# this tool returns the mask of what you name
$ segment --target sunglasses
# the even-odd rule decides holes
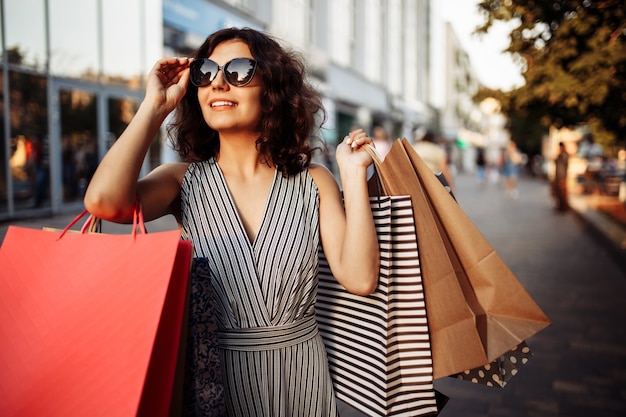
[[[233,86],[240,87],[244,86],[250,83],[254,76],[257,65],[257,61],[250,58],[236,58],[221,66],[212,60],[205,58],[201,58],[193,61],[190,65],[190,82],[197,87],[202,87],[210,85],[217,75],[220,69],[223,71],[226,81]]]

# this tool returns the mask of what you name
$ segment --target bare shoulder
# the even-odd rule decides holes
[[[174,200],[179,194],[182,182],[189,165],[188,163],[167,163],[156,167],[147,175],[138,182],[138,192],[144,200],[162,200],[170,202]]]
[[[145,179],[149,181],[154,180],[159,181],[175,181],[179,185],[181,184],[189,166],[189,163],[183,162],[176,162],[174,163],[169,163],[158,166],[154,169],[147,175]]]
[[[315,163],[311,163],[309,167],[309,171],[321,195],[330,192],[338,192],[338,184],[336,179],[333,175],[328,168],[321,164]]]

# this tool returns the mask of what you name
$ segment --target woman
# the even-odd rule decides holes
[[[145,98],[132,122],[103,159],[86,192],[85,206],[94,216],[117,222],[130,222],[136,197],[141,202],[146,220],[173,213],[182,229],[182,238],[192,240],[196,257],[207,260],[217,321],[226,408],[229,415],[334,416],[338,414],[323,343],[317,331],[314,312],[317,284],[317,249],[321,243],[335,277],[350,292],[366,295],[376,288],[379,262],[378,245],[367,193],[366,171],[372,160],[362,147],[372,142],[361,129],[349,133],[337,148],[336,157],[343,189],[343,198],[333,176],[326,168],[310,163],[313,149],[308,141],[322,108],[320,97],[306,83],[303,63],[267,35],[250,29],[224,29],[209,36],[193,58],[171,58],[158,61],[148,75]],[[178,107],[173,127],[178,151],[185,162],[162,165],[138,181],[141,164],[153,138],[168,114]],[[206,392],[198,391],[194,408],[203,409]],[[210,377],[197,370],[195,390]],[[200,286],[199,277],[192,276],[192,286]]]

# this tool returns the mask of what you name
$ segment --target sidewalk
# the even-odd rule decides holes
[[[569,196],[570,207],[577,216],[600,241],[605,244],[619,265],[626,270],[626,205],[619,201],[617,197],[575,194]]]

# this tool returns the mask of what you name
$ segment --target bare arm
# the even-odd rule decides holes
[[[377,238],[370,206],[367,185],[366,168],[371,162],[371,157],[360,147],[366,143],[372,143],[361,129],[352,134],[350,140],[342,142],[337,149],[337,157],[343,189],[343,205],[340,191],[332,174],[322,167],[316,167],[311,170],[320,193],[320,226],[322,245],[330,267],[336,279],[350,292],[361,295],[368,295],[377,287],[380,258]]]
[[[138,196],[142,204],[146,221],[171,213],[172,204],[179,191],[176,178],[184,167],[179,164],[160,167],[144,179],[138,182],[141,166],[152,141],[161,125],[167,116],[178,104],[184,95],[189,77],[189,64],[191,60],[187,58],[171,58],[158,61],[148,75],[145,97],[136,114],[126,129],[101,161],[87,189],[84,200],[85,207],[95,216],[107,220],[118,222],[127,222],[131,220],[135,200]]]

